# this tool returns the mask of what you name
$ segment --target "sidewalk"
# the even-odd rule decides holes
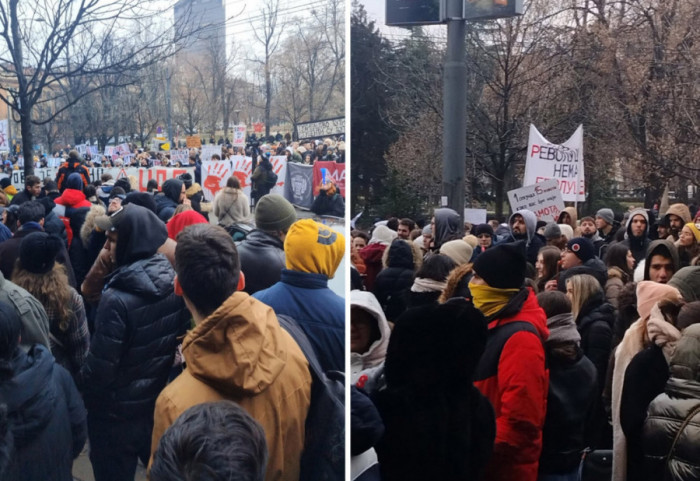
[[[78,458],[74,461],[72,474],[73,474],[74,481],[94,481],[94,478],[90,461],[89,461],[87,444]],[[146,481],[146,472],[144,467],[139,463],[134,480],[135,481]]]

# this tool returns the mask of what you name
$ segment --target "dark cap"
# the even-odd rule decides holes
[[[570,240],[567,244],[567,249],[574,253],[581,261],[583,263],[595,257],[595,249],[592,242],[588,239],[583,237],[577,237]]]
[[[486,250],[477,257],[473,265],[474,272],[486,282],[491,287],[502,289],[519,288],[523,285],[526,273],[526,249],[524,240],[519,242],[500,244]]]
[[[129,205],[124,205],[119,209],[115,212],[110,215],[104,215],[96,217],[95,222],[96,226],[103,231],[107,232],[110,231],[116,231],[128,208],[130,208]]]

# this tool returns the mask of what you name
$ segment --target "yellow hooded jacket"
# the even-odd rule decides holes
[[[265,432],[269,455],[265,481],[298,480],[300,471],[300,459],[304,444],[304,428],[311,395],[311,377],[305,356],[291,336],[280,326],[273,309],[242,292],[236,292],[213,313],[187,334],[181,346],[187,369],[162,391],[156,402],[151,451],[151,459],[165,430],[188,408],[201,403],[222,400],[234,400],[260,423]]]

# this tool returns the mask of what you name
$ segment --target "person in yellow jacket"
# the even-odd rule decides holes
[[[298,480],[300,472],[300,459],[304,444],[305,424],[311,396],[311,377],[305,356],[291,336],[281,327],[272,308],[240,291],[244,285],[236,248],[230,235],[223,228],[207,224],[198,224],[187,228],[177,237],[175,291],[182,295],[196,325],[186,336],[182,344],[182,352],[187,368],[161,392],[156,403],[151,449],[151,460],[166,429],[189,407],[209,401],[231,400],[236,402],[261,424],[265,432],[269,454],[265,481]]]

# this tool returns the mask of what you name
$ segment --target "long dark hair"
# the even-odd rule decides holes
[[[13,307],[7,304],[0,302],[0,381],[4,381],[12,378],[14,374],[11,362],[18,348],[21,328],[21,322],[18,315]]]
[[[544,246],[539,250],[538,255],[542,253],[544,268],[543,276],[535,280],[540,291],[544,291],[544,286],[546,282],[554,278],[559,273],[559,261],[561,257],[561,250],[555,246]]]
[[[605,263],[608,268],[613,267],[617,267],[630,278],[631,278],[633,274],[627,265],[627,254],[630,249],[628,246],[622,243],[611,243],[608,248],[605,257]]]

